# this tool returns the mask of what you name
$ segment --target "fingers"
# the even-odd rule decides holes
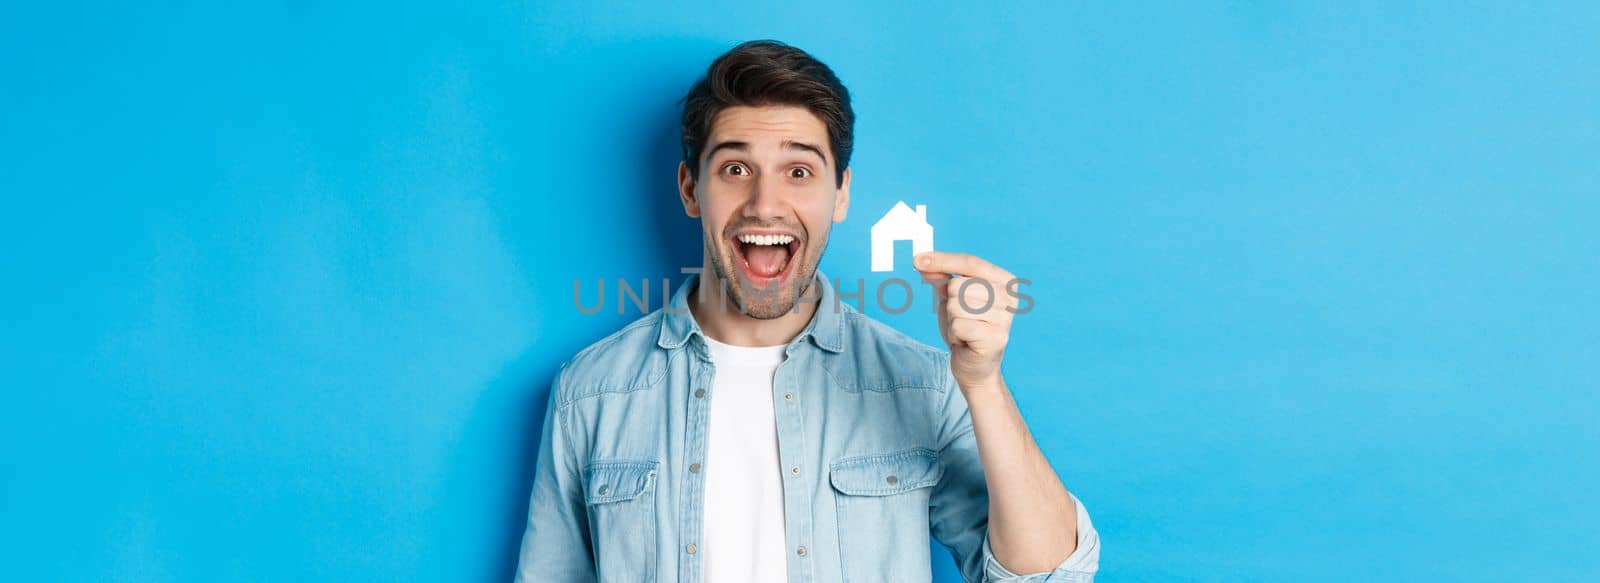
[[[928,251],[915,256],[913,264],[919,272],[937,274],[952,274],[996,280],[1011,280],[1011,274],[981,258],[969,254]]]
[[[1009,325],[1018,301],[1016,297],[1006,292],[1002,285],[989,280],[965,277],[954,277],[944,285],[942,292],[943,300],[941,307],[949,317],[975,319],[999,325]]]
[[[1008,336],[995,325],[981,320],[964,319],[952,319],[949,324],[947,342],[952,345],[963,345],[980,353],[1003,350]]]
[[[946,343],[953,348],[967,345],[969,338],[974,338],[980,330],[975,324],[982,324],[972,320],[949,319],[946,324],[943,331]]]
[[[931,251],[916,255],[913,264],[923,279],[935,292],[942,336],[951,347],[964,347],[973,354],[995,356],[1004,350],[1009,336],[1009,331],[1019,299],[1009,288],[1016,278],[1009,272],[974,255]]]
[[[923,282],[928,285],[933,293],[935,299],[942,308],[945,301],[949,299],[951,289],[949,285],[954,278],[950,275],[943,272],[929,271],[918,271]]]

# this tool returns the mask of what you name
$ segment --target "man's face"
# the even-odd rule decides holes
[[[740,311],[758,319],[778,318],[794,308],[797,297],[811,285],[833,223],[845,219],[849,200],[849,169],[845,172],[842,185],[835,186],[835,166],[825,123],[802,106],[733,106],[717,114],[699,162],[699,179],[690,178],[687,166],[679,165],[679,187],[687,214],[702,219],[706,257],[719,279],[730,287],[730,298]]]

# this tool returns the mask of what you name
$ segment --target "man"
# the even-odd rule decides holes
[[[686,212],[703,226],[704,268],[678,288],[670,303],[585,349],[564,364],[551,390],[517,576],[518,581],[734,582],[929,581],[929,533],[950,550],[968,581],[1091,581],[1098,565],[1098,538],[1084,509],[1063,486],[1029,433],[1004,381],[1000,367],[1016,302],[1010,273],[973,256],[934,252],[919,254],[914,263],[937,296],[939,327],[949,353],[923,345],[863,315],[840,298],[817,267],[833,223],[844,220],[848,209],[853,120],[848,93],[830,69],[801,50],[773,41],[751,41],[718,58],[684,98],[679,193]]]

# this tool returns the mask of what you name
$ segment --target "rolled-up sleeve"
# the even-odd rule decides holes
[[[1099,549],[1099,539],[1085,507],[1077,497],[1069,492],[1076,508],[1077,524],[1077,545],[1073,553],[1051,571],[1018,575],[1004,568],[994,556],[986,532],[982,547],[985,581],[991,582],[1042,583],[1091,583],[1098,569]]]

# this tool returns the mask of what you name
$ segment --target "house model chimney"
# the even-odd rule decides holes
[[[915,211],[919,218],[926,222],[926,205],[919,204],[915,206]]]

